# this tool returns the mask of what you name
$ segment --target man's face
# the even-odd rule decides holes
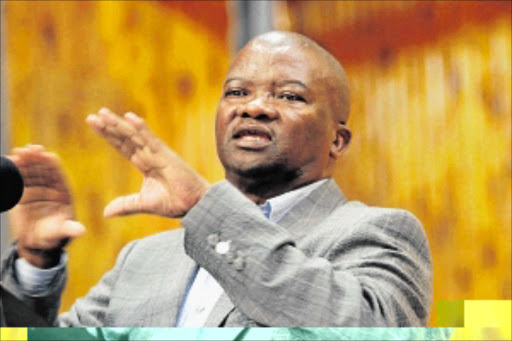
[[[217,111],[216,126],[216,140],[219,157],[226,171],[226,176],[229,180],[231,175],[247,176],[270,175],[274,172],[286,172],[295,173],[310,181],[324,177],[329,160],[329,149],[336,136],[336,126],[332,117],[329,94],[333,90],[328,68],[317,53],[295,46],[272,46],[256,42],[243,49],[235,60],[228,72]]]

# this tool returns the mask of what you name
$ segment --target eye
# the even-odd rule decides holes
[[[293,101],[306,102],[305,98],[297,94],[293,93],[283,93],[277,96],[278,99],[284,99],[288,101]]]
[[[248,92],[246,90],[242,89],[234,88],[236,89],[231,89],[227,90],[224,94],[225,97],[236,97],[247,96],[248,94]]]

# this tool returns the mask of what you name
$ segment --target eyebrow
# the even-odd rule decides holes
[[[282,86],[290,84],[295,84],[300,86],[309,91],[310,89],[301,81],[291,79],[293,80],[287,80],[281,81],[277,83],[277,86]],[[229,78],[224,82],[224,86],[225,85],[233,81],[251,82],[251,83],[253,82],[249,80],[241,77],[231,77],[233,78]]]
[[[239,77],[231,77],[233,78],[229,78],[225,80],[224,85],[228,84],[228,83],[236,80],[240,81],[244,81],[245,82],[249,80]]]
[[[310,89],[302,82],[298,80],[285,80],[277,83],[278,86],[282,86],[290,84],[295,84],[300,86],[309,91]]]

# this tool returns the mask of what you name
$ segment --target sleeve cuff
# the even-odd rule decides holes
[[[23,258],[16,259],[14,264],[15,274],[23,290],[30,295],[39,295],[47,291],[55,277],[67,264],[67,254],[63,251],[58,265],[48,269],[41,269],[32,265]]]

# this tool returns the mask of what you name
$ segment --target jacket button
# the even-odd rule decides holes
[[[244,258],[239,256],[233,262],[233,266],[237,271],[241,271],[245,266],[245,262]]]
[[[234,252],[230,251],[228,251],[225,255],[226,260],[228,264],[232,264],[235,258],[235,256]]]
[[[217,245],[215,247],[215,251],[219,254],[223,255],[227,253],[229,251],[230,247],[230,243],[231,241],[227,240],[229,241],[224,241],[217,243]]]
[[[215,247],[219,241],[219,237],[218,234],[211,234],[207,236],[207,242],[211,247]]]

